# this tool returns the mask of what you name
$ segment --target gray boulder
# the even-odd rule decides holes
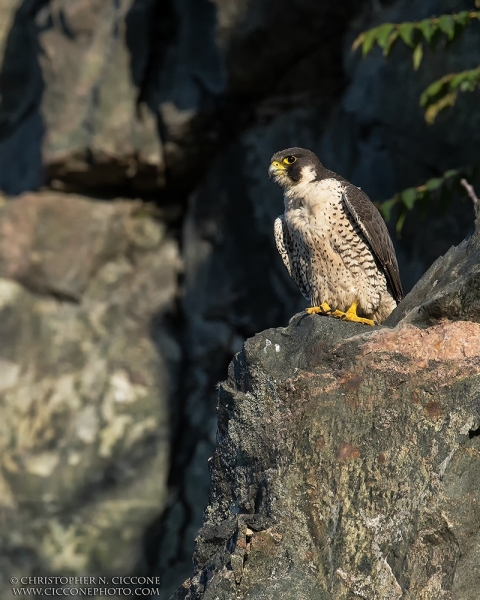
[[[480,258],[480,218],[474,235],[437,262],[389,319],[397,326],[372,328],[302,313],[294,317],[287,328],[269,329],[248,340],[229,366],[229,376],[219,392],[217,447],[211,463],[212,484],[210,501],[194,554],[195,574],[175,593],[174,600],[250,598],[267,599],[426,599],[476,600],[480,586],[480,522],[478,515],[480,500],[480,325],[478,273]]]

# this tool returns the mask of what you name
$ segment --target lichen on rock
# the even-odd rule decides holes
[[[141,556],[143,531],[166,505],[169,454],[168,435],[169,359],[151,337],[151,319],[160,321],[175,301],[177,276],[181,266],[176,242],[164,235],[160,224],[134,201],[112,202],[91,201],[85,197],[46,192],[26,195],[0,205],[0,442],[0,567],[2,575],[1,598],[11,598],[10,576],[21,577],[35,572],[106,576],[133,570]]]

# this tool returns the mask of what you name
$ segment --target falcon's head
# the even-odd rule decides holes
[[[307,183],[313,181],[320,175],[320,171],[324,169],[322,164],[314,153],[306,149],[294,147],[277,152],[273,155],[269,169],[269,176],[273,178],[276,183],[285,188],[289,188],[300,183]]]

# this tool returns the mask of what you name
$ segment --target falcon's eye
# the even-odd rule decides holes
[[[284,163],[290,165],[294,163],[297,159],[296,157],[292,155],[293,156],[288,156],[285,158],[283,160]]]

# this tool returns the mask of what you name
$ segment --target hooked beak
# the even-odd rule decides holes
[[[281,173],[285,171],[285,167],[279,162],[277,161],[273,161],[270,166],[268,170],[269,176],[270,178]]]

